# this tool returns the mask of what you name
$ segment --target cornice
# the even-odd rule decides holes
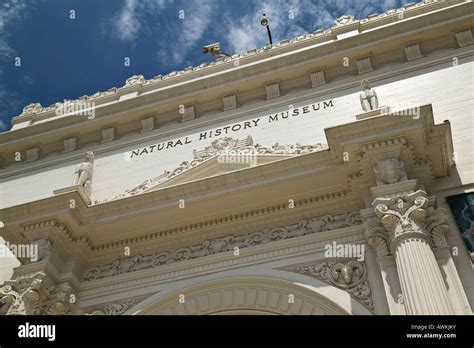
[[[209,229],[231,224],[237,224],[252,218],[264,218],[267,222],[269,217],[275,213],[288,212],[292,209],[300,209],[306,206],[310,207],[316,204],[327,204],[333,201],[340,201],[344,199],[350,199],[350,192],[345,190],[340,191],[327,193],[314,196],[306,196],[302,198],[293,200],[295,208],[288,208],[288,202],[260,207],[253,209],[249,209],[236,213],[219,216],[211,219],[199,221],[191,224],[180,224],[175,227],[156,231],[156,228],[151,232],[138,235],[132,238],[116,240],[105,244],[95,244],[85,235],[81,236],[58,218],[51,218],[23,224],[19,221],[11,221],[9,225],[20,224],[20,232],[24,232],[51,226],[63,231],[64,235],[73,243],[83,243],[90,252],[103,252],[109,250],[123,249],[123,245],[131,246],[150,243],[157,239],[168,238],[178,235],[189,233],[195,233]],[[83,228],[87,229],[84,217],[79,217],[79,223]],[[94,219],[93,224],[98,223]],[[153,210],[158,209],[154,206]],[[341,206],[340,202],[337,206]]]

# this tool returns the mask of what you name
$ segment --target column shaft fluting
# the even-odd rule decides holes
[[[405,306],[408,314],[430,315],[453,314],[448,296],[447,290],[440,270],[430,246],[423,238],[410,237],[397,242],[395,255]]]

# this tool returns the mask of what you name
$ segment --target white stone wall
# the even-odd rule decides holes
[[[181,162],[193,160],[193,149],[201,150],[215,140],[227,136],[243,139],[250,134],[255,142],[266,146],[302,143],[306,144],[325,143],[324,128],[356,121],[354,116],[362,111],[359,100],[359,88],[353,88],[292,104],[295,108],[320,102],[322,108],[318,111],[269,123],[267,115],[288,110],[287,103],[273,108],[283,99],[279,98],[268,101],[269,107],[268,111],[245,115],[231,122],[220,122],[209,128],[198,128],[190,132],[185,132],[166,138],[151,141],[96,155],[93,184],[93,200],[108,199],[138,185],[147,179],[158,176],[165,170],[174,170]],[[416,105],[432,104],[436,123],[441,123],[445,120],[450,120],[452,128],[454,147],[456,154],[457,169],[463,184],[473,182],[474,159],[472,155],[473,145],[472,135],[474,131],[474,102],[473,81],[474,63],[471,58],[460,59],[457,67],[450,63],[445,63],[376,82],[372,86],[379,95],[379,105],[400,109]],[[65,165],[60,165],[43,170],[4,179],[1,183],[1,197],[0,208],[17,205],[51,196],[54,190],[70,185],[75,167],[80,161],[75,160]],[[193,143],[136,157],[127,161],[124,153],[138,148],[172,140],[184,139],[187,136]],[[259,118],[258,126],[205,140],[198,141],[200,132],[247,121]],[[333,100],[333,107],[323,109],[322,101]]]
[[[5,281],[10,279],[13,273],[13,268],[19,266],[20,263],[4,244],[5,243],[4,239],[0,237],[0,287]]]

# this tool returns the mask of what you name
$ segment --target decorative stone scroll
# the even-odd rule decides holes
[[[409,195],[401,196],[394,198],[377,198],[375,210],[380,220],[376,219],[368,219],[365,224],[365,235],[368,240],[368,244],[374,248],[378,257],[381,257],[393,254],[395,250],[392,244],[402,237],[402,234],[417,234],[428,241],[433,247],[438,248],[447,246],[445,235],[449,230],[449,226],[447,222],[447,213],[445,209],[439,208],[428,207],[426,195],[423,191],[418,191]]]
[[[318,143],[314,145],[302,145],[298,143],[294,145],[281,145],[277,143],[270,147],[265,147],[259,144],[255,144],[251,136],[244,139],[237,139],[229,137],[222,138],[214,141],[208,146],[202,150],[193,150],[193,160],[182,162],[178,167],[171,171],[165,171],[160,175],[154,178],[146,180],[141,184],[132,189],[127,190],[123,193],[116,196],[110,200],[114,200],[143,193],[152,187],[162,183],[182,173],[187,171],[212,158],[221,154],[229,154],[276,155],[291,155],[291,156],[320,151],[324,150],[328,148],[327,144]],[[107,199],[101,202],[108,202]],[[95,200],[96,204],[100,202]]]
[[[85,313],[87,315],[120,315],[130,308],[143,301],[145,299],[133,299],[135,300],[126,301],[122,302],[110,303],[91,312]]]
[[[57,315],[62,315],[72,311],[75,305],[76,299],[75,295],[71,286],[68,282],[53,286],[51,281],[48,281],[46,275],[40,271],[39,272],[12,280],[6,281],[0,289],[0,315],[40,315],[44,314]]]
[[[322,261],[293,268],[284,268],[284,270],[301,274],[315,278],[334,286],[347,292],[359,302],[372,311],[374,310],[372,293],[367,276],[367,269],[365,263],[355,260],[335,260]]]
[[[251,233],[237,235],[233,234],[219,238],[207,240],[199,244],[149,255],[138,255],[131,257],[116,260],[109,264],[103,265],[89,269],[85,272],[82,278],[84,281],[88,281],[151,268],[173,263],[207,256],[225,252],[233,251],[236,246],[240,249],[276,241],[298,237],[315,233],[337,229],[361,224],[361,218],[359,213],[347,213],[335,215],[327,214],[324,215],[302,220],[297,223],[286,225]]]
[[[42,106],[40,103],[32,103],[24,107],[21,115],[26,115],[35,114],[43,111],[43,107]]]
[[[145,81],[145,79],[143,75],[133,75],[133,76],[127,79],[125,83],[125,87],[127,87],[137,85],[142,85]]]

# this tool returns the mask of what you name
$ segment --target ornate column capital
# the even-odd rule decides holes
[[[378,198],[374,200],[373,204],[376,215],[389,234],[389,240],[392,250],[394,244],[401,240],[410,236],[415,236],[418,238],[428,239],[427,234],[423,228],[423,224],[428,214],[428,200],[426,192],[419,190],[412,193],[391,198]]]
[[[396,245],[402,240],[409,237],[413,237],[426,240],[431,247],[439,248],[448,246],[445,237],[445,233],[449,230],[449,226],[447,222],[447,214],[445,210],[441,208],[434,209],[429,202],[426,192],[419,190],[409,194],[401,194],[397,196],[388,198],[376,198],[372,204],[376,217],[368,218],[365,222],[365,235],[369,245],[375,249],[378,257],[386,256],[394,253]]]
[[[76,297],[71,286],[68,282],[60,284],[56,286],[52,285],[53,282],[42,272],[36,272],[36,273],[5,282],[0,288],[0,315],[18,315],[65,314],[73,310],[76,302]]]

